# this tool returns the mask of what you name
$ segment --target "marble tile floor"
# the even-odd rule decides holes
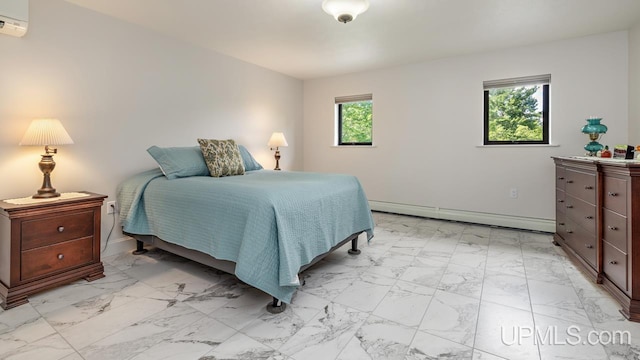
[[[596,285],[589,282],[566,258],[562,250],[551,244],[551,235],[531,232],[380,213],[375,213],[376,237],[368,244],[361,240],[362,255],[351,256],[342,248],[302,274],[306,282],[285,312],[278,315],[269,314],[265,309],[270,297],[229,275],[159,250],[153,250],[143,256],[134,256],[127,252],[103,257],[107,277],[90,283],[81,281],[32,296],[29,304],[5,311],[0,310],[0,359],[204,359],[281,359],[285,360],[340,359],[640,359],[640,324],[624,320],[615,301]]]

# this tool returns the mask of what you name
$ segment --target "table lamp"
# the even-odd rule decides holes
[[[48,198],[59,197],[60,195],[52,186],[50,178],[50,173],[55,169],[55,163],[52,155],[57,153],[57,148],[49,147],[52,145],[60,145],[73,144],[73,141],[59,120],[55,119],[34,119],[31,123],[19,145],[45,145],[45,152],[42,156],[39,166],[44,175],[42,186],[32,198]]]
[[[289,146],[284,135],[282,132],[274,132],[271,137],[268,143],[268,145],[271,149],[272,151],[275,147],[275,153],[276,165],[274,170],[281,170],[279,167],[279,160],[281,156],[280,157],[279,147],[285,147]]]
[[[605,147],[596,141],[601,138],[601,135],[607,132],[608,128],[604,125],[599,122],[603,119],[601,118],[591,117],[587,119],[586,118],[587,124],[582,127],[581,132],[588,135],[590,142],[584,146],[584,149],[588,151],[587,155],[592,156],[596,156],[597,152],[602,150]]]

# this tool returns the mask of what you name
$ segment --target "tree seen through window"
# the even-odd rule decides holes
[[[551,79],[551,74],[538,75],[504,79],[484,81],[484,145],[537,144],[549,144],[549,95]]]
[[[339,145],[372,145],[372,101],[363,101],[343,103],[339,104],[338,108],[339,114]]]
[[[542,110],[538,99],[542,97],[542,90],[540,86],[535,85],[511,88],[498,88],[489,90],[489,141],[542,141],[543,137],[543,127]]]

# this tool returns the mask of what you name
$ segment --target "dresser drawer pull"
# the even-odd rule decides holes
[[[559,203],[564,203],[564,200],[558,200]]]
[[[563,180],[566,178],[562,177],[558,177],[558,180]]]
[[[614,260],[610,261],[609,260],[609,264],[614,265],[616,265],[618,262]]]
[[[593,186],[587,185],[584,187],[586,190],[590,190],[593,189]]]
[[[618,227],[612,226],[608,226],[608,229],[613,231],[617,231],[618,229]]]
[[[593,248],[593,245],[589,244],[585,244],[585,247],[591,249]]]
[[[563,222],[559,222],[558,225],[563,226],[566,224]]]
[[[589,219],[593,219],[593,216],[587,216],[584,218]]]
[[[573,233],[573,232],[574,231],[570,230],[565,231],[570,234]]]
[[[608,192],[608,196],[612,196],[613,197],[618,196],[618,193],[612,192]]]
[[[63,227],[65,226],[59,226],[57,229],[58,232],[61,233],[63,232],[65,228]]]
[[[566,205],[566,208],[573,208],[573,205]]]
[[[569,184],[573,183],[573,180],[568,180],[565,182]]]
[[[64,255],[62,254],[58,254],[57,256],[58,260],[62,260],[64,259]]]

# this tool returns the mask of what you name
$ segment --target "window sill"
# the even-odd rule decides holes
[[[560,144],[505,144],[503,145],[476,145],[476,148],[513,148],[532,147],[534,148],[539,147],[560,147]]]

